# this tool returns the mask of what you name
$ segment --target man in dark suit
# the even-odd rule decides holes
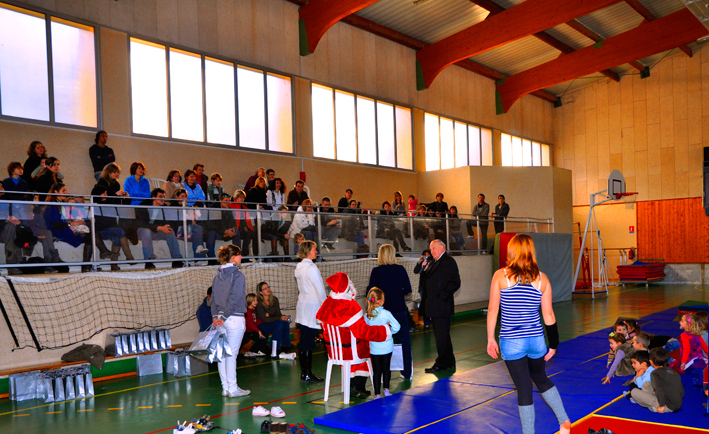
[[[439,372],[454,369],[456,364],[450,334],[451,318],[454,313],[454,294],[460,287],[461,282],[458,267],[456,261],[446,253],[446,245],[440,240],[435,240],[430,243],[431,254],[434,261],[428,268],[424,277],[423,299],[425,316],[431,317],[435,337],[438,356],[433,366],[424,370],[428,373]]]

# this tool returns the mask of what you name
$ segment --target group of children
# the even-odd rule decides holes
[[[692,372],[703,372],[703,389],[705,395],[709,394],[708,387],[709,374],[707,359],[707,312],[699,312],[695,314],[690,313],[682,315],[679,324],[683,331],[678,340],[667,336],[654,336],[642,332],[639,324],[634,319],[620,320],[615,323],[613,331],[609,335],[610,351],[607,364],[608,372],[602,380],[603,384],[608,384],[614,376],[635,375],[623,385],[630,387],[625,394],[626,398],[655,412],[674,412],[681,408],[684,391],[680,375]],[[678,359],[673,359],[669,354],[679,350]]]

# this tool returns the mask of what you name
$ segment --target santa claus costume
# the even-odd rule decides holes
[[[343,358],[352,360],[351,341],[351,336],[355,337],[358,358],[370,358],[369,341],[382,342],[392,337],[390,328],[386,326],[370,326],[365,322],[363,310],[356,300],[356,289],[346,273],[336,273],[325,280],[332,290],[318,311],[316,317],[320,323],[339,327],[340,336],[342,341]],[[363,397],[370,395],[369,391],[365,389],[366,380],[369,375],[369,370],[366,363],[351,365],[351,389],[356,396]],[[331,345],[331,340],[326,327],[323,327],[323,335],[329,357],[333,357]]]

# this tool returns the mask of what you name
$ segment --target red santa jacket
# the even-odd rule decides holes
[[[332,298],[341,295],[340,294],[332,294],[324,301],[317,313],[316,319],[325,325],[331,325],[339,327],[340,337],[342,341],[342,359],[352,361],[351,338],[352,334],[356,340],[357,355],[361,358],[370,358],[369,341],[381,342],[391,337],[391,329],[387,326],[371,326],[366,324],[362,310],[359,304],[352,298],[346,299]],[[330,343],[332,339],[328,332],[327,327],[323,326],[323,335],[328,353],[331,358],[335,358]],[[353,366],[353,373],[363,369],[358,366]]]

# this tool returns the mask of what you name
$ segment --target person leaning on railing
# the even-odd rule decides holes
[[[78,209],[68,205],[48,205],[45,210],[44,215],[45,220],[52,233],[53,237],[70,245],[75,248],[84,244],[82,262],[90,262],[92,259],[92,248],[90,227],[90,223],[85,220],[78,215],[72,215],[73,211],[78,211]],[[49,193],[58,195],[49,195],[47,199],[48,204],[55,203],[59,204],[68,203],[75,203],[76,200],[67,196],[67,187],[61,183],[56,183],[50,188]],[[92,265],[82,265],[81,272],[87,272],[92,270]],[[110,257],[110,252],[106,251],[101,254],[108,253]]]
[[[148,206],[152,206],[156,208],[135,208],[136,221],[139,225],[137,232],[142,244],[144,259],[149,260],[156,258],[152,242],[155,240],[166,240],[170,252],[171,258],[175,259],[182,258],[175,232],[166,221],[163,212],[159,207],[165,206],[165,191],[159,188],[154,188],[150,194],[151,198],[143,200],[139,205]],[[173,267],[178,268],[182,266],[182,261],[173,261]],[[155,265],[147,261],[145,269],[154,269]]]
[[[215,250],[216,240],[220,238],[224,241],[230,241],[237,246],[241,244],[241,237],[240,232],[236,230],[234,213],[230,208],[232,197],[225,193],[219,197],[220,215],[220,219],[210,219],[205,227],[206,234],[205,239],[207,251],[207,255],[211,258],[215,256]],[[219,265],[216,260],[210,259],[207,265]]]

